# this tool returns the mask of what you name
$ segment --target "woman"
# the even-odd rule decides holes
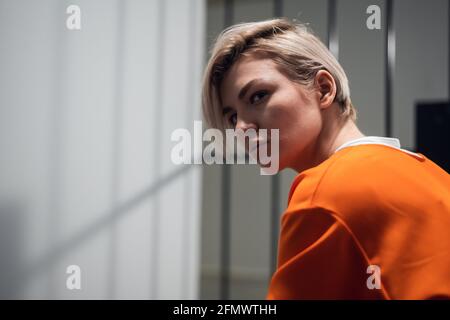
[[[291,185],[287,208],[282,217],[277,269],[270,283],[267,299],[427,299],[450,298],[450,176],[425,156],[401,149],[398,139],[381,137],[366,137],[355,124],[356,113],[351,101],[347,77],[343,69],[325,46],[303,26],[284,19],[276,19],[260,22],[235,25],[224,31],[217,39],[205,72],[203,87],[203,113],[211,127],[223,129],[279,129],[279,169],[292,168],[299,173]]]

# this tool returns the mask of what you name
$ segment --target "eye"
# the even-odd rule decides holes
[[[250,98],[250,104],[254,104],[259,102],[268,95],[268,92],[264,90],[263,91],[259,91],[253,94]]]
[[[229,118],[229,123],[234,127],[236,126],[237,122],[237,113],[233,113]]]

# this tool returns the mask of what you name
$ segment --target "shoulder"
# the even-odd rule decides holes
[[[354,244],[369,263],[378,265],[383,269],[384,281],[391,290],[390,294],[394,297],[420,299],[441,294],[450,295],[448,265],[450,258],[449,251],[450,235],[448,231],[450,224],[450,176],[426,157],[416,157],[400,150],[385,146],[378,145],[364,146],[360,145],[343,149],[316,167],[300,173],[295,179],[292,185],[284,226],[291,227],[304,223],[302,230],[324,230],[331,225],[338,225],[340,230],[349,241],[350,245]],[[422,278],[431,273],[436,276],[420,289],[414,285],[413,279]],[[407,282],[402,269],[397,266],[408,266],[409,273]],[[439,257],[439,259],[428,259],[426,265],[414,261],[424,261],[425,257]]]
[[[338,213],[369,211],[377,207],[379,212],[381,206],[386,205],[401,198],[415,197],[412,193],[419,191],[427,192],[427,187],[424,182],[444,184],[449,181],[449,175],[422,155],[416,156],[392,147],[381,145],[361,145],[357,146],[344,148],[316,167],[307,170],[301,173],[294,179],[289,196],[289,207],[322,207]],[[445,187],[441,188],[445,191]]]
[[[364,146],[358,146],[356,147],[348,147],[336,153],[316,167],[309,169],[297,175],[292,184],[289,196],[289,202],[302,203],[312,205],[325,196],[337,195],[342,196],[347,195],[355,195],[354,191],[361,191],[361,186],[365,185],[369,178],[375,171],[379,174],[386,170],[382,170],[390,151],[385,149],[386,147],[370,146],[370,148],[364,148]]]

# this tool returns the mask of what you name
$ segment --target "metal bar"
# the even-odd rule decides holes
[[[123,131],[122,125],[123,113],[123,101],[125,50],[123,45],[125,38],[125,34],[126,4],[123,2],[119,2],[117,7],[118,17],[116,37],[116,59],[115,63],[116,69],[114,88],[114,101],[112,137],[113,152],[111,174],[112,178],[111,189],[111,208],[117,207],[119,203],[120,177],[121,161],[121,148],[120,141]],[[114,299],[116,295],[117,249],[117,225],[115,219],[110,223],[109,246],[109,262],[107,295],[109,300]]]
[[[189,278],[191,274],[191,255],[190,251],[191,243],[191,230],[190,223],[193,215],[192,208],[192,193],[191,182],[194,178],[194,174],[190,175],[188,174],[183,177],[184,191],[183,198],[185,211],[181,218],[183,227],[181,241],[182,241],[181,245],[183,248],[182,259],[185,263],[185,267],[181,269],[182,289],[182,295],[183,299],[189,299]],[[193,84],[196,82],[192,79],[195,72],[195,52],[197,44],[197,9],[198,0],[189,0],[189,30],[188,34],[192,35],[190,45],[188,49],[188,61],[192,62],[187,65],[187,86],[186,93],[188,104],[188,113],[185,120],[186,122],[186,128],[189,128],[195,119],[195,112],[194,108],[195,104],[195,100]],[[193,160],[195,161],[196,154],[194,154]]]
[[[283,0],[274,0],[274,11],[273,13],[274,17],[279,17],[283,16],[283,12],[284,2]]]
[[[335,57],[337,59],[339,59],[339,44],[337,20],[337,0],[328,0],[328,13],[327,17],[328,21],[328,47],[331,52]]]
[[[278,243],[279,224],[280,210],[279,206],[280,200],[280,174],[278,173],[273,175],[271,179],[271,234],[270,232],[271,238],[271,262],[270,269],[272,275],[276,270],[277,265]]]
[[[271,211],[270,240],[271,245],[270,260],[270,273],[271,275],[276,271],[277,263],[278,235],[279,231],[279,218],[280,210],[279,206],[280,200],[280,174],[278,173],[271,177]],[[283,15],[283,0],[274,0],[274,11],[273,13],[274,17],[279,17]]]
[[[154,42],[157,43],[156,70],[155,74],[156,84],[155,92],[157,93],[155,96],[154,101],[156,108],[155,112],[153,137],[155,137],[155,154],[153,170],[151,171],[155,174],[157,181],[160,177],[161,161],[159,154],[162,147],[161,143],[161,139],[158,138],[162,130],[162,125],[161,121],[162,117],[163,96],[162,91],[165,78],[164,66],[165,62],[165,37],[164,33],[166,21],[166,2],[163,0],[158,0],[158,22],[157,24],[163,32],[157,32],[157,37]],[[152,208],[153,220],[151,224],[150,256],[152,257],[151,290],[151,299],[156,299],[158,298],[160,282],[159,281],[160,267],[159,263],[160,259],[160,246],[159,242],[160,238],[161,205],[160,200],[160,196],[156,195],[154,199]]]
[[[231,222],[231,212],[230,208],[231,194],[230,196],[231,188],[231,169],[229,164],[224,163],[222,166],[222,179],[221,224],[222,227],[220,249],[220,282],[219,286],[220,292],[220,299],[227,300],[230,298],[230,257],[231,253],[230,246]],[[234,0],[224,0],[224,24],[225,28],[231,25],[233,21],[233,12]]]
[[[393,0],[386,0],[386,24],[385,43],[386,47],[385,56],[385,135],[390,138],[392,134],[392,85],[395,63],[395,34],[393,22]]]

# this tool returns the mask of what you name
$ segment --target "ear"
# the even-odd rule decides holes
[[[319,70],[315,77],[315,85],[318,91],[320,108],[327,108],[332,105],[336,95],[336,84],[332,75],[328,71],[324,70]]]

